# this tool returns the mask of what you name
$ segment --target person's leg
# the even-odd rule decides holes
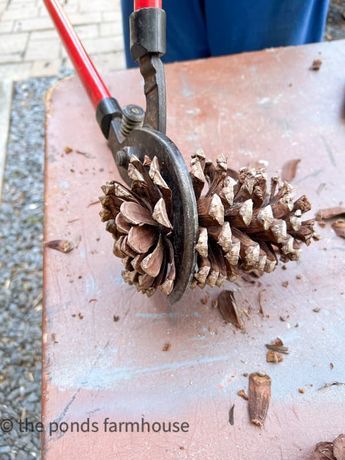
[[[205,10],[209,44],[212,55],[219,55],[258,50],[270,47],[305,44],[322,40],[327,15],[329,0],[205,0]]]
[[[167,14],[167,52],[163,59],[164,62],[170,62],[193,59],[204,57],[208,57],[210,53],[208,45],[206,27],[204,13],[204,0],[164,0],[163,6]],[[128,67],[132,67],[136,64],[132,60],[129,47],[129,17],[133,10],[133,0],[122,0],[123,27],[124,31],[126,59]]]

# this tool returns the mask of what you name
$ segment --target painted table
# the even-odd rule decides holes
[[[308,459],[316,442],[333,439],[345,429],[345,387],[336,385],[319,390],[324,384],[345,380],[344,358],[345,350],[345,241],[337,237],[329,225],[320,229],[321,241],[304,250],[301,262],[277,270],[254,284],[243,282],[233,285],[238,303],[249,312],[244,334],[225,323],[212,303],[219,290],[189,291],[182,301],[170,307],[162,294],[147,300],[121,280],[121,264],[112,254],[112,240],[98,217],[100,188],[105,181],[118,177],[111,155],[94,119],[94,113],[77,79],[71,78],[60,82],[48,96],[45,211],[45,240],[66,239],[74,242],[75,250],[65,254],[46,248],[44,265],[43,378],[43,420],[47,430],[43,438],[44,459],[203,459]],[[286,48],[170,65],[166,67],[168,90],[168,133],[188,160],[191,153],[201,146],[212,159],[224,152],[235,169],[259,160],[268,161],[268,173],[275,173],[289,159],[301,158],[294,184],[300,194],[307,192],[316,210],[337,205],[345,198],[344,170],[345,166],[345,41],[291,48]],[[259,429],[248,422],[247,402],[237,396],[237,391],[248,386],[246,374],[254,371],[267,371],[272,379],[272,399],[264,429]],[[144,103],[141,77],[135,69],[108,75],[107,81],[121,104]],[[281,364],[266,364],[264,344],[279,336],[290,349]],[[155,432],[164,422],[178,422],[178,432]],[[314,59],[322,59],[320,71],[308,69]],[[265,315],[260,316],[258,298],[260,291]],[[229,409],[234,405],[234,425],[229,424]],[[74,150],[65,154],[65,146]]]

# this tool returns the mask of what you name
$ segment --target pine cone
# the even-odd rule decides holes
[[[228,168],[226,158],[218,158],[215,165],[206,159],[201,150],[191,157],[191,177],[198,207],[199,229],[196,247],[197,261],[192,286],[222,286],[225,280],[234,280],[245,271],[260,276],[265,272],[273,272],[280,258],[283,262],[299,259],[301,243],[309,245],[312,239],[318,238],[314,230],[314,220],[302,221],[302,215],[312,208],[305,194],[294,202],[292,186],[276,177],[272,177],[270,192],[267,185],[267,177],[263,169],[243,168],[238,172]],[[100,214],[103,221],[107,221],[107,230],[115,237],[114,254],[122,259],[125,266],[123,274],[125,281],[136,286],[139,291],[151,296],[158,287],[166,294],[170,294],[174,286],[175,274],[174,252],[172,242],[172,196],[171,191],[161,176],[158,159],[145,157],[143,162],[134,156],[129,163],[128,173],[132,182],[130,190],[117,182],[108,182],[102,189],[105,195],[100,198],[103,208]]]

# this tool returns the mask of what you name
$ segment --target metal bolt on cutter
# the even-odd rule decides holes
[[[109,90],[88,55],[62,8],[57,0],[43,0],[80,79],[96,111],[96,118],[103,134],[107,140],[122,179],[129,185],[130,181],[127,172],[130,157],[134,155],[143,161],[145,154],[151,158],[156,156],[160,163],[162,175],[173,192],[173,225],[174,229],[173,242],[177,275],[174,288],[169,297],[171,304],[181,298],[191,278],[195,263],[195,243],[198,225],[197,208],[192,186],[187,167],[178,148],[166,135],[166,89],[164,67],[160,57],[166,52],[166,15],[161,0],[134,0],[134,12],[130,17],[131,51],[133,59],[137,62],[144,81],[144,89],[146,101],[146,110],[132,104],[122,108],[116,99],[112,97]]]

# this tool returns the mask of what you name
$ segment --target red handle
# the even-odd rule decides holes
[[[147,8],[162,8],[162,0],[134,0],[134,9],[135,11],[140,9]]]
[[[57,29],[68,54],[81,81],[95,109],[103,98],[111,97],[109,90],[96,69],[73,28],[61,6],[60,5],[57,0],[43,0]]]

